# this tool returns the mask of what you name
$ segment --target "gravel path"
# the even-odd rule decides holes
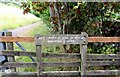
[[[24,36],[25,33],[26,35],[26,31],[27,32],[33,28],[40,26],[40,24],[43,24],[43,22],[41,21],[34,23],[26,26],[17,28],[13,30],[8,30],[12,32],[13,36]]]

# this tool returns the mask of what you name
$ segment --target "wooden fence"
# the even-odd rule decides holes
[[[87,46],[88,42],[120,42],[120,37],[87,37],[87,35],[88,34],[84,33],[80,35],[80,38],[83,38],[79,41],[74,43],[80,44],[80,52],[82,53],[62,53],[60,54],[42,53],[41,48],[42,48],[42,44],[45,44],[41,42],[40,43],[41,39],[39,38],[42,36],[38,35],[37,37],[24,37],[6,36],[0,37],[0,42],[3,42],[10,43],[10,46],[8,46],[12,48],[4,51],[0,51],[0,55],[5,55],[12,58],[11,59],[10,61],[4,64],[0,64],[3,67],[11,67],[11,69],[14,69],[11,73],[7,74],[6,73],[2,73],[2,76],[5,77],[7,76],[11,77],[15,77],[19,76],[24,77],[22,76],[28,77],[26,76],[37,77],[41,77],[43,75],[47,76],[51,76],[56,75],[54,76],[63,75],[75,75],[80,76],[81,74],[81,77],[86,77],[88,75],[120,75],[120,70],[87,70],[88,67],[95,66],[106,66],[113,65],[120,66],[120,54],[87,54]],[[28,52],[17,51],[13,49],[13,42],[35,42],[36,44],[36,52],[37,53],[28,51]],[[80,68],[78,70],[68,71],[45,71],[44,72],[43,67],[76,67]],[[45,58],[64,58],[69,57],[71,59],[77,59],[77,61],[69,62],[43,62],[42,59]],[[15,62],[14,57],[15,56],[30,56],[38,58],[36,62]],[[17,68],[18,67],[36,67],[37,71],[35,72],[17,72],[15,68]],[[67,43],[60,42],[61,44],[65,44]],[[66,44],[71,44],[71,42],[66,42],[68,43]],[[55,43],[56,45],[56,42],[52,42],[52,44]],[[42,40],[42,41],[46,41],[47,40]]]

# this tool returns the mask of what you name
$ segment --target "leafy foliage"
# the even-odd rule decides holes
[[[65,34],[79,34],[84,31],[88,33],[90,37],[91,36],[120,36],[120,23],[115,20],[119,20],[120,18],[119,11],[120,13],[120,2],[47,2],[43,3],[39,2],[27,2],[29,3],[24,3],[26,4],[25,6],[23,5],[25,13],[27,13],[26,9],[34,10],[35,11],[41,14],[49,15],[51,24],[52,30],[52,32],[56,33]],[[90,44],[89,47],[92,46],[93,50],[92,51],[96,53],[108,53],[106,50],[110,48],[112,51],[109,52],[112,53],[117,53],[115,52],[120,50],[119,49],[115,49],[116,51],[113,49],[111,49],[110,44],[105,43],[102,43],[103,45],[102,45],[98,43],[93,43],[95,44]],[[117,47],[118,43],[114,43],[115,47]],[[88,52],[90,51],[91,53],[91,49],[89,49]],[[105,45],[105,44],[109,45],[107,47]],[[99,49],[96,47],[100,47]],[[71,45],[70,50],[72,47]],[[49,18],[47,19],[48,21],[49,19]],[[105,52],[104,49],[105,46],[105,50]],[[48,10],[49,8],[49,12]]]
[[[30,2],[26,3],[23,3],[22,7],[24,7],[24,14],[30,11],[30,8],[35,11],[39,12],[40,13],[45,13],[43,14],[47,15],[49,14],[51,21],[52,25],[51,25],[54,31],[55,32],[68,34],[73,33],[80,33],[81,31],[85,31],[90,35],[105,35],[104,32],[105,31],[100,29],[104,28],[108,29],[108,27],[113,27],[113,23],[112,25],[108,23],[103,23],[107,21],[107,22],[115,19],[119,19],[120,17],[118,15],[120,11],[120,3],[118,2],[113,3],[115,2],[107,3],[109,2],[104,3],[100,2],[101,3],[95,2],[96,3],[92,2],[85,3],[79,2],[47,2],[42,3],[40,2]],[[48,10],[49,7],[50,9],[50,11],[45,12],[46,8]],[[115,35],[117,35],[116,33]]]

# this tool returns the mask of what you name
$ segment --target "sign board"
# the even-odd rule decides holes
[[[46,36],[38,35],[36,39],[38,39],[36,41],[38,42],[36,43],[40,45],[45,44],[76,44],[85,43],[86,39],[87,38],[81,35],[67,34],[65,35],[52,35]]]

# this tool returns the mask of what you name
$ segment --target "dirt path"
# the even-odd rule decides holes
[[[34,23],[26,26],[17,28],[13,30],[9,30],[12,32],[13,36],[23,36],[30,30],[36,27],[41,26],[39,25],[44,23],[41,21]]]

